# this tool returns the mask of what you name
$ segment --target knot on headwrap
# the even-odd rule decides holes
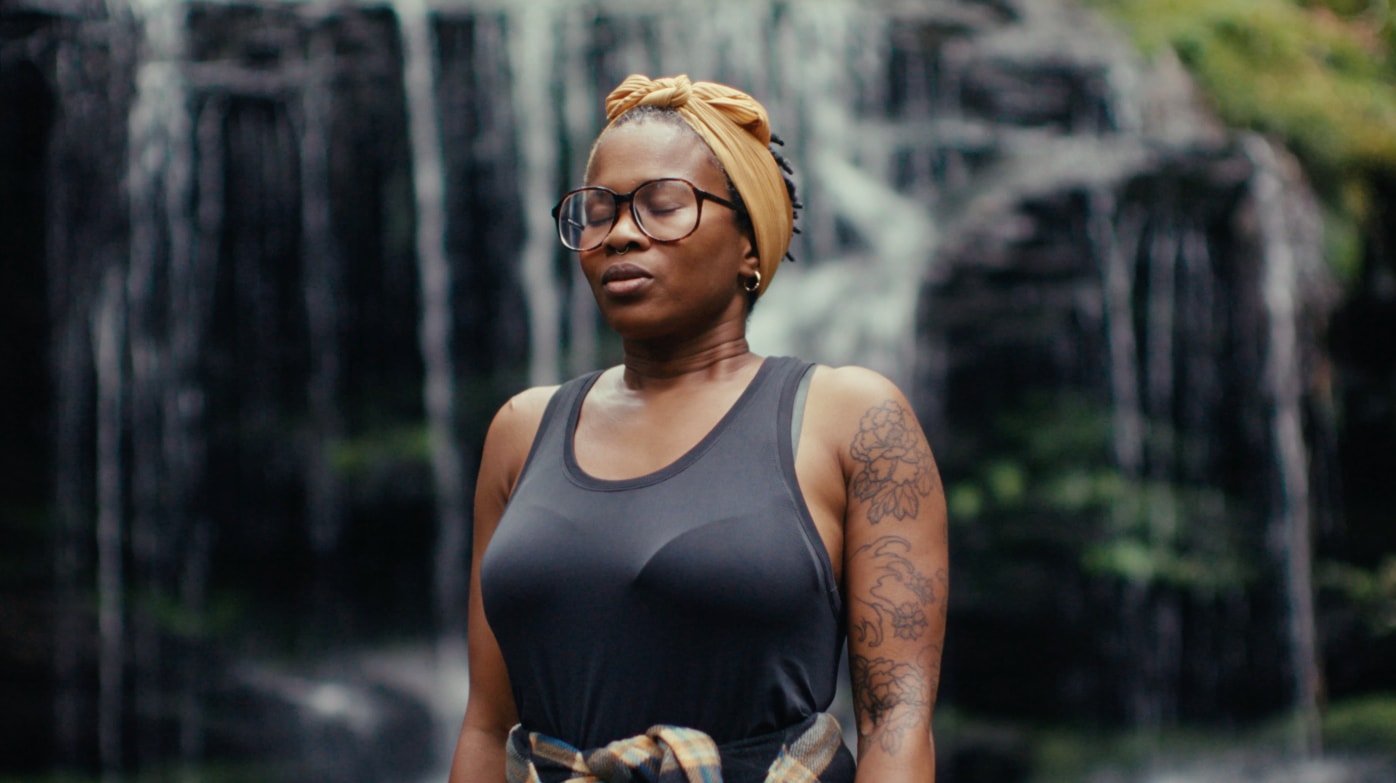
[[[725,85],[711,82],[693,82],[685,75],[655,79],[636,74],[628,77],[610,93],[606,101],[607,121],[613,121],[630,109],[640,106],[680,109],[689,105],[692,98],[696,97],[752,136],[763,145],[770,145],[771,137],[768,116],[763,106],[748,94]]]
[[[688,104],[693,91],[693,85],[686,75],[651,80],[641,75],[631,75],[612,91],[606,101],[607,118],[609,122],[629,110],[638,106],[657,106],[665,108],[679,108]]]
[[[613,123],[627,112],[642,105],[673,109],[690,125],[709,146],[744,203],[753,228],[754,239],[760,262],[761,282],[756,295],[764,293],[789,247],[794,225],[793,205],[779,166],[769,149],[771,134],[767,112],[761,104],[749,95],[732,87],[712,82],[691,82],[686,75],[653,79],[637,74],[628,77],[610,93],[605,103],[608,122]]]

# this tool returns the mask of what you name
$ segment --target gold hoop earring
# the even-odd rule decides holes
[[[761,280],[761,274],[758,269],[754,274],[754,277],[746,280],[743,284],[743,289],[749,293],[754,293],[760,288]]]

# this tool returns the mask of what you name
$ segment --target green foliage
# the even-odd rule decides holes
[[[1068,555],[1085,574],[1146,585],[1164,585],[1207,596],[1248,583],[1257,574],[1222,491],[1216,488],[1125,476],[1110,457],[1111,415],[1107,405],[1067,394],[1034,400],[1001,416],[994,433],[992,453],[981,455],[976,469],[952,482],[948,502],[951,520],[968,527],[983,521],[995,531],[996,548],[1034,558],[1051,549]]]
[[[136,596],[135,607],[150,617],[159,629],[173,636],[191,639],[203,639],[226,635],[234,630],[247,616],[246,600],[230,593],[221,593],[213,597],[206,607],[196,609],[188,606],[175,596],[160,592],[148,592]]]
[[[1256,568],[1248,561],[1244,544],[1236,539],[1235,522],[1229,519],[1226,497],[1216,488],[1161,481],[1127,480],[1117,476],[1115,481],[1107,483],[1098,498],[1110,507],[1105,539],[1088,546],[1082,559],[1087,572],[1115,576],[1137,584],[1165,584],[1209,596],[1247,583],[1256,576]]]
[[[1334,751],[1396,753],[1396,693],[1369,695],[1337,703],[1330,706],[1322,720],[1322,730],[1326,747]]]
[[[429,435],[425,425],[413,424],[369,433],[353,438],[342,440],[334,445],[330,452],[330,463],[338,474],[346,478],[359,478],[372,473],[375,467],[385,464],[412,462],[426,463],[430,455]]]
[[[1302,4],[1287,0],[1094,0],[1129,28],[1146,54],[1170,45],[1197,77],[1223,119],[1234,126],[1251,128],[1283,137],[1319,174],[1340,179],[1348,172],[1369,167],[1396,173],[1396,72],[1390,42],[1381,35],[1382,25],[1390,22],[1374,12],[1353,13],[1356,3]],[[1326,5],[1348,7],[1348,17],[1340,15]]]
[[[1035,766],[1030,779],[1034,783],[1055,783],[1065,781],[1145,779],[1138,771],[1156,767],[1160,758],[1181,759],[1215,756],[1236,749],[1238,738],[1228,733],[1202,727],[1176,727],[1163,731],[1153,728],[1124,728],[1117,730],[1063,726],[1036,727],[1032,734]]]
[[[1376,568],[1370,570],[1350,564],[1329,561],[1320,564],[1316,570],[1316,582],[1318,587],[1336,592],[1363,617],[1372,633],[1378,637],[1396,633],[1396,555],[1387,555]]]
[[[1361,229],[1356,217],[1367,212],[1364,200],[1352,208],[1344,209],[1328,205],[1323,207],[1324,235],[1324,254],[1339,279],[1349,281],[1358,279],[1363,261],[1364,243]]]
[[[1235,551],[1213,552],[1195,552],[1175,542],[1156,542],[1130,536],[1114,539],[1089,547],[1083,557],[1085,568],[1092,573],[1113,575],[1138,584],[1168,584],[1201,594],[1214,595],[1251,581],[1256,569]]]

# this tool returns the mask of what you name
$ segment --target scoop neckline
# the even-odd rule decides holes
[[[607,479],[594,476],[583,469],[576,459],[575,446],[576,432],[582,406],[591,389],[605,371],[596,371],[584,383],[573,401],[567,417],[563,443],[564,466],[569,480],[585,488],[610,491],[632,489],[660,483],[680,473],[699,459],[722,435],[764,382],[773,365],[772,357],[763,357],[756,372],[741,393],[724,414],[697,443],[670,463],[652,472],[634,477],[619,479]]]

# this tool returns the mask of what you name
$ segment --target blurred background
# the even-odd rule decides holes
[[[441,781],[465,701],[464,619],[472,486],[484,429],[495,408],[523,385],[554,382],[619,358],[547,214],[557,195],[577,183],[608,89],[632,72],[728,81],[763,99],[795,167],[803,203],[793,255],[751,321],[756,351],[876,367],[907,388],[941,463],[950,502],[954,588],[936,728],[941,781],[1311,781],[1361,783],[1396,780],[1396,38],[1389,0],[756,0],[733,2],[0,0],[0,763],[0,781]]]

